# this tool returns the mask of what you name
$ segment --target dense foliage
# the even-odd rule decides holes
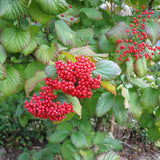
[[[124,2],[117,0],[108,1],[104,4],[104,0],[13,0],[0,0],[0,28],[1,33],[0,52],[0,116],[1,130],[3,130],[4,124],[12,124],[12,118],[14,123],[20,123],[22,127],[26,127],[26,134],[29,132],[27,128],[33,128],[31,121],[38,121],[38,126],[42,123],[46,122],[48,131],[43,133],[46,137],[39,135],[37,137],[41,142],[44,138],[48,140],[48,145],[42,150],[31,153],[26,152],[20,155],[19,160],[27,159],[40,160],[44,158],[48,160],[59,157],[67,160],[72,159],[101,160],[106,158],[119,159],[119,157],[114,151],[122,150],[122,144],[113,137],[113,131],[114,117],[117,124],[122,125],[126,123],[129,116],[137,119],[141,126],[146,129],[149,139],[155,141],[160,140],[160,12],[157,10],[160,4],[158,0],[127,0]],[[111,132],[108,132],[105,127],[106,119],[111,120]],[[32,117],[37,117],[47,119],[47,121]],[[23,91],[25,91],[26,99],[24,98]],[[9,103],[13,100],[13,105]],[[17,99],[16,103],[13,99]]]

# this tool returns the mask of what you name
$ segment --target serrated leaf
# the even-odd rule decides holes
[[[125,75],[129,78],[133,71],[133,62],[132,57],[129,62],[127,60],[126,64],[126,68]]]
[[[49,15],[44,13],[37,2],[34,0],[32,0],[32,2],[30,6],[29,7],[29,12],[32,18],[37,21],[43,24],[45,24],[53,18],[53,15]]]
[[[40,29],[40,27],[38,26],[32,25],[29,27],[30,33],[31,31],[31,36],[35,36],[39,33]]]
[[[67,10],[68,9],[68,5],[65,0],[44,0],[46,1],[42,0],[37,0],[38,3],[41,9],[47,14],[56,15],[61,13]]]
[[[0,0],[0,17],[6,20],[10,21],[14,21],[23,16],[28,4],[28,1],[24,0],[16,0],[12,1],[8,0],[3,1],[5,0]]]
[[[136,75],[140,78],[145,76],[148,72],[146,63],[146,59],[147,58],[143,57],[141,58],[135,62],[135,64],[134,71]]]
[[[4,46],[0,45],[0,62],[3,64],[5,61],[7,56],[6,52],[3,47]]]
[[[32,53],[37,47],[37,43],[34,37],[32,35],[31,38],[29,45],[21,52],[26,56]]]
[[[82,12],[90,19],[93,20],[99,20],[103,19],[102,13],[95,8],[82,8],[81,11]]]
[[[96,113],[97,117],[100,117],[106,114],[108,110],[109,111],[112,107],[114,102],[114,95],[109,92],[104,92],[106,93],[102,93],[97,102]]]
[[[124,107],[124,98],[122,96],[118,96],[118,98],[117,96],[113,105],[113,112],[115,116],[116,121],[121,125],[123,125],[126,120],[127,120],[127,115],[128,117],[127,111]]]
[[[68,131],[63,129],[64,130],[59,130],[55,132],[51,135],[48,137],[48,141],[51,143],[57,143],[61,142],[69,136],[69,132]]]
[[[145,87],[142,91],[141,97],[140,98],[140,102],[143,108],[147,109],[152,108],[154,108],[158,106],[159,102],[159,94],[160,96],[159,90],[154,88],[148,87],[146,89]]]
[[[0,27],[1,29],[6,28],[7,28],[13,25],[13,23],[12,23],[0,18]]]
[[[116,88],[114,84],[113,86],[110,82],[106,81],[102,81],[101,85],[110,92],[115,95],[116,95]]]
[[[74,156],[75,160],[81,160],[81,155],[77,153],[74,153]]]
[[[54,61],[56,58],[56,52],[55,48],[50,47],[46,45],[42,45],[36,50],[35,55],[37,60],[42,63],[47,64],[51,61]]]
[[[19,26],[19,28],[14,26],[12,27],[3,29],[2,32],[1,39],[2,37],[2,45],[10,52],[17,53],[15,52],[20,52],[26,47],[27,47],[30,41],[30,34],[29,30],[22,30]]]
[[[79,127],[79,131],[81,131],[85,133],[90,133],[92,130],[92,123],[91,125],[90,121],[86,120],[80,120]]]
[[[131,82],[135,87],[140,88],[144,88],[149,87],[149,84],[147,83],[142,79],[138,78],[135,78],[131,80]]]
[[[106,53],[113,53],[115,46],[116,45],[112,43],[107,39],[106,39],[105,35],[103,35],[99,38],[98,43],[98,48],[99,48],[101,52]]]
[[[66,95],[67,99],[68,102],[73,104],[73,109],[81,118],[82,107],[77,97],[74,97],[70,95]]]
[[[85,146],[86,142],[86,138],[84,134],[82,133],[84,132],[79,131],[75,131],[77,132],[72,133],[71,138],[72,143],[78,148],[83,148]]]
[[[26,95],[28,98],[30,93],[39,81],[44,81],[46,76],[44,72],[45,71],[36,71],[35,75],[33,76],[35,77],[30,78],[25,82],[24,87],[26,94]]]
[[[116,152],[111,151],[109,152],[103,153],[98,156],[97,156],[96,160],[120,160],[120,156],[115,153]]]
[[[94,145],[100,145],[103,140],[104,140],[105,136],[105,134],[101,132],[96,132],[96,133],[93,137],[93,141]]]
[[[153,22],[149,21],[151,22],[146,22],[145,25],[145,32],[147,36],[151,41],[153,46],[155,45],[160,38],[160,24],[158,22],[152,21]]]
[[[153,128],[149,128],[148,131],[148,135],[149,139],[152,139],[150,140],[155,141],[160,140],[160,132],[158,128],[159,127],[151,127]]]
[[[57,124],[56,131],[60,130],[64,130],[63,129],[68,131],[70,134],[73,130],[73,126],[70,124],[72,123],[64,122],[62,123],[58,125]]]
[[[20,75],[17,70],[16,70],[12,67],[11,66],[7,66],[6,69],[7,76],[5,80],[1,81],[0,82],[0,92],[4,97],[8,97],[12,95],[18,91],[19,87],[21,84],[21,79]]]
[[[21,153],[18,158],[18,160],[31,160],[29,153],[24,153],[26,152],[22,153]]]
[[[84,160],[94,160],[95,159],[94,156],[94,151],[91,149],[87,149],[89,150],[80,150],[80,154],[82,155],[83,159]]]
[[[0,61],[0,81],[3,80],[5,80],[7,75],[6,74],[6,69],[2,64]]]
[[[72,62],[76,62],[77,60],[76,61],[76,56],[74,54],[67,52],[61,52],[59,53],[65,56],[67,60],[71,60]]]
[[[117,40],[120,39],[124,40],[127,39],[131,39],[132,37],[131,31],[132,31],[131,27],[127,24],[126,23],[121,21],[122,22],[120,22],[117,24],[110,30],[106,33],[106,36],[109,41],[116,44]],[[128,33],[126,33],[126,30],[130,30],[130,32]]]
[[[112,61],[108,60],[109,61],[105,60],[102,60],[96,63],[96,71],[95,69],[92,73],[96,76],[98,76],[100,74],[102,76],[102,80],[107,81],[109,81],[115,79],[117,75],[118,76],[121,72],[121,69],[120,68],[117,64]]]
[[[45,73],[48,77],[52,77],[53,79],[57,77],[58,77],[57,70],[55,67],[55,65],[48,65],[45,69]]]
[[[60,20],[59,20],[55,22],[55,30],[57,38],[63,45],[68,46],[75,46],[76,44],[76,39],[77,35],[76,34],[64,21]]]

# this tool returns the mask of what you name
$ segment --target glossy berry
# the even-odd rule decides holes
[[[69,5],[70,8],[72,8],[72,5]]]
[[[75,19],[72,17],[71,20],[72,21]]]
[[[38,21],[35,21],[35,23],[38,23]]]
[[[61,14],[61,17],[64,17],[64,14]]]
[[[25,14],[24,17],[25,18],[28,16]]]

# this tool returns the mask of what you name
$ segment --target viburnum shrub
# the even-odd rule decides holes
[[[65,115],[71,112],[75,112],[73,110],[73,105],[72,103],[68,104],[69,103],[65,102],[62,105],[60,101],[54,102],[53,101],[53,100],[58,98],[58,96],[54,94],[55,89],[56,90],[60,90],[64,93],[69,94],[72,96],[75,96],[82,99],[88,97],[86,98],[91,98],[92,94],[93,94],[90,90],[99,88],[101,84],[101,77],[103,77],[99,74],[97,78],[92,78],[92,73],[95,69],[95,64],[90,61],[89,62],[89,57],[80,56],[76,56],[77,62],[71,62],[71,60],[67,60],[67,64],[63,62],[60,60],[56,61],[55,69],[56,68],[57,69],[58,77],[54,79],[50,78],[45,78],[45,82],[47,86],[41,88],[41,90],[43,91],[39,92],[40,97],[35,94],[34,94],[30,103],[27,101],[25,102],[25,106],[29,112],[33,114],[36,117],[43,118],[45,119],[50,118],[50,120],[56,121],[60,121],[65,118]]]
[[[140,14],[134,17],[133,18],[133,23],[129,24],[131,25],[129,26],[133,28],[131,30],[127,29],[126,32],[126,33],[131,35],[133,37],[130,39],[126,39],[123,41],[122,39],[118,39],[116,43],[119,44],[120,44],[124,42],[125,44],[120,45],[119,50],[116,51],[118,54],[120,51],[121,50],[123,50],[123,54],[120,55],[119,60],[120,61],[122,61],[122,57],[129,56],[126,60],[126,61],[130,61],[130,57],[134,58],[135,61],[140,60],[138,59],[143,57],[143,55],[146,59],[150,59],[151,60],[153,55],[156,54],[153,52],[158,51],[159,51],[159,57],[160,55],[160,47],[156,46],[152,47],[151,45],[146,42],[146,40],[148,37],[145,31],[145,27],[146,27],[145,23],[148,21],[150,21],[149,19],[153,17],[154,13],[154,11],[142,10],[144,11],[136,10],[135,12]],[[148,48],[148,50],[152,51],[152,53],[149,53],[145,52],[145,49]],[[142,6],[143,9],[145,9],[145,6]],[[125,45],[126,45],[128,46],[126,47]]]

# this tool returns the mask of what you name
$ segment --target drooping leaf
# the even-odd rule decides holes
[[[68,9],[68,5],[65,0],[44,0],[46,1],[42,0],[37,0],[38,3],[41,9],[47,14],[56,15],[61,13],[67,10]]]
[[[115,95],[116,95],[116,88],[114,84],[113,86],[110,82],[106,81],[102,81],[101,85],[110,92]]]
[[[1,81],[0,82],[0,94],[1,92],[3,96],[6,97],[12,96],[12,95],[18,91],[19,87],[21,84],[21,79],[20,75],[17,70],[16,70],[12,67],[11,66],[7,66],[6,69],[7,76],[5,80]]]
[[[107,39],[106,39],[105,35],[103,35],[99,38],[98,42],[98,46],[101,52],[106,53],[113,53],[115,46],[116,45],[112,43]]]
[[[87,149],[89,150],[80,150],[80,154],[81,154],[84,160],[95,160],[94,155],[94,151],[91,149]]]
[[[103,153],[98,156],[97,156],[96,160],[120,160],[120,156],[115,153],[116,152],[111,151],[109,152]]]
[[[104,139],[105,138],[105,134],[101,132],[96,132],[96,133],[93,137],[93,141],[94,145],[98,145],[99,146]]]
[[[143,108],[147,109],[152,108],[154,108],[158,106],[159,102],[159,94],[160,96],[159,90],[154,88],[148,87],[146,89],[145,87],[142,91],[141,97],[140,98],[140,102]]]
[[[28,1],[24,0],[16,0],[12,1],[8,0],[3,1],[5,0],[0,0],[0,17],[3,19],[10,21],[14,21],[23,16],[28,4]]]
[[[124,40],[128,38],[129,39],[133,38],[132,37],[131,31],[132,31],[130,26],[124,22],[120,21],[122,22],[120,22],[117,24],[110,30],[106,33],[106,36],[109,41],[116,44],[117,40],[120,39]],[[130,32],[128,33],[126,33],[126,30],[130,30]]]
[[[60,20],[59,20],[55,22],[55,29],[57,37],[57,38],[63,45],[68,46],[75,46],[76,44],[76,37],[77,37],[76,33],[72,30],[71,29],[64,21]]]
[[[57,143],[61,142],[69,136],[69,132],[68,131],[63,129],[64,130],[59,130],[55,132],[48,137],[48,141],[51,143]]]
[[[2,32],[1,39],[2,37],[2,45],[10,52],[17,53],[15,52],[20,52],[26,47],[27,47],[30,41],[30,34],[29,30],[23,30],[19,27],[17,27],[13,26],[13,27],[3,29]]]
[[[36,71],[35,75],[33,76],[35,77],[30,78],[25,82],[24,86],[27,97],[28,97],[30,93],[39,81],[44,81],[44,80],[46,76],[44,72],[45,71]]]
[[[106,114],[108,110],[109,111],[113,105],[114,101],[114,95],[109,92],[104,92],[106,93],[102,93],[97,102],[96,113],[97,116],[100,117]]]
[[[45,24],[53,18],[53,15],[49,15],[44,13],[37,2],[35,1],[37,0],[32,0],[32,2],[29,8],[29,12],[32,18],[37,21],[43,24]]]
[[[33,36],[32,35],[29,45],[21,52],[26,56],[32,53],[37,47],[37,43]]]
[[[81,11],[82,12],[90,19],[93,20],[99,20],[103,18],[102,13],[95,8],[82,8]]]
[[[55,48],[50,47],[46,45],[42,45],[36,50],[35,55],[37,60],[42,63],[47,64],[51,61],[54,61],[56,57],[56,52]]]
[[[146,34],[151,41],[153,46],[155,45],[160,38],[160,24],[157,22],[153,21],[151,22],[146,22],[145,25],[145,30]]]
[[[124,98],[122,96],[118,96],[118,98],[117,96],[113,105],[113,112],[115,116],[115,118],[120,125],[123,125],[126,120],[127,120],[127,115],[128,117],[127,111],[124,107]]]
[[[102,76],[102,80],[107,81],[109,81],[115,79],[117,75],[118,76],[121,72],[121,69],[120,68],[117,64],[112,61],[108,60],[109,61],[105,60],[103,60],[96,63],[96,71],[95,69],[92,73],[96,76],[98,76],[100,74]]]
[[[68,102],[73,104],[73,109],[81,118],[82,107],[77,97],[72,97],[74,96],[68,95],[66,93],[67,100]]]
[[[126,68],[125,75],[129,78],[133,71],[133,62],[132,57],[129,62],[127,60],[126,64]]]
[[[3,80],[7,79],[6,78],[6,69],[2,64],[0,61],[0,81]]]
[[[140,59],[136,61],[134,69],[135,74],[140,78],[146,75],[148,71],[147,68],[146,63],[146,59],[147,58],[144,57],[140,58]]]
[[[77,132],[72,133],[71,138],[72,143],[78,148],[83,148],[85,146],[86,142],[86,138],[84,134],[82,133],[84,132],[79,131],[75,131]]]

